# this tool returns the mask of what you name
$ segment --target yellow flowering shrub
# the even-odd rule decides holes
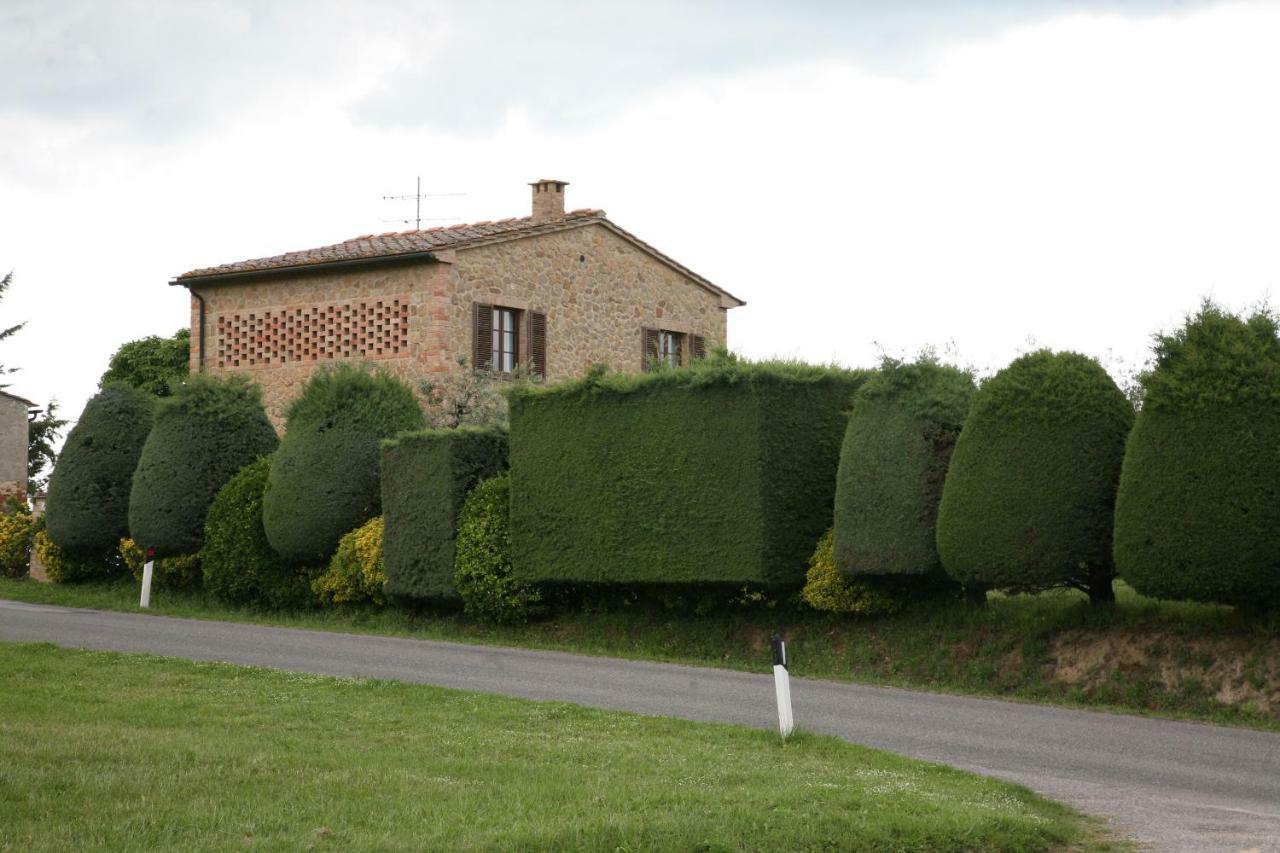
[[[891,613],[900,609],[901,601],[888,590],[882,588],[872,580],[848,581],[840,574],[836,566],[833,549],[833,533],[829,529],[820,540],[810,560],[805,583],[801,593],[802,601],[817,610],[864,615],[878,615]]]
[[[199,586],[202,578],[200,559],[196,553],[156,559],[153,568],[153,587],[165,589],[193,588]],[[119,544],[119,552],[123,561],[137,581],[141,582],[146,559],[143,549],[130,538],[122,538]]]
[[[98,556],[83,556],[70,553],[55,543],[44,528],[42,519],[33,538],[33,547],[51,583],[71,583],[80,581],[115,577],[122,574],[125,567],[120,554],[111,552]]]
[[[383,517],[378,516],[342,537],[326,572],[312,581],[312,587],[321,604],[327,605],[371,601],[376,604],[385,604],[384,585],[386,580],[382,545],[384,526]]]
[[[30,555],[34,533],[34,524],[30,513],[23,511],[25,507],[6,514],[0,514],[0,576],[15,578],[24,577],[28,572],[30,561]]]

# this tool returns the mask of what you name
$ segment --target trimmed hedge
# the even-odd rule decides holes
[[[100,556],[112,552],[129,530],[129,504],[132,481],[144,444],[151,430],[156,399],[150,395],[126,384],[110,384],[88,401],[78,421],[68,435],[49,483],[46,510],[47,531],[54,542],[70,553],[88,556]]]
[[[424,425],[422,412],[409,387],[383,370],[372,373],[350,364],[316,370],[288,411],[285,435],[273,462],[263,505],[264,528],[271,546],[285,558],[298,562],[329,561],[341,537],[380,513],[379,441]]]
[[[1065,585],[1084,590],[1096,601],[1113,599],[1112,522],[1124,444],[1134,416],[1132,405],[1097,361],[1076,353],[1041,350],[1019,358],[982,385],[976,395],[951,459],[937,519],[937,546],[946,572],[967,587],[990,587],[1027,592]]]
[[[383,555],[384,517],[378,516],[342,537],[327,570],[312,582],[312,589],[322,606],[360,602],[372,602],[379,605],[385,604],[384,588],[386,580]]]
[[[205,589],[215,597],[230,604],[259,606],[271,609],[284,609],[307,603],[310,599],[309,581],[304,572],[278,555],[268,544],[262,521],[262,503],[272,459],[265,456],[243,468],[219,490],[209,509],[205,525],[205,544],[200,554]]]
[[[848,406],[865,373],[787,363],[746,363],[722,356],[695,363],[690,367],[637,375],[593,374],[562,385],[513,389],[511,402],[512,533],[516,575],[527,582],[666,583],[758,583],[775,587],[800,587],[814,543],[830,525],[835,478]]]
[[[1207,303],[1179,331],[1157,337],[1153,370],[1141,377],[1143,404],[1127,447],[1116,506],[1115,561],[1122,577],[1139,591],[1149,596],[1255,606],[1280,602],[1280,346],[1276,316],[1262,311],[1244,320]]]
[[[928,360],[908,364],[886,359],[879,370],[858,390],[843,441],[836,486],[834,518],[834,558],[841,573],[847,577],[900,575],[915,576],[942,573],[936,545],[935,523],[948,463],[975,389],[971,373]]]
[[[431,599],[458,598],[453,581],[458,514],[467,494],[479,481],[506,470],[508,463],[508,441],[506,432],[496,428],[462,427],[451,429],[436,429],[404,434],[381,444],[382,505],[387,524],[384,544],[388,594]]]
[[[158,404],[154,425],[144,445],[132,483],[129,511],[130,536],[142,547],[154,547],[158,556],[178,556],[198,552],[202,546],[207,511],[219,489],[245,465],[275,449],[278,440],[263,408],[259,389],[241,376],[223,380],[197,374]]]
[[[512,549],[510,535],[510,474],[504,474],[483,481],[467,496],[459,514],[456,553],[455,584],[464,602],[465,612],[476,620],[499,623],[520,623],[541,612],[542,595],[540,591],[514,577],[512,570]]]

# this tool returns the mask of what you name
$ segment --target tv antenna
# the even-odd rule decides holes
[[[405,224],[413,220],[416,230],[421,230],[421,223],[423,219],[421,215],[421,204],[423,199],[442,197],[455,197],[467,195],[463,193],[422,193],[421,177],[417,176],[415,193],[402,195],[383,195],[382,200],[402,201],[413,200],[415,204],[415,215],[413,219],[399,219],[383,220],[390,222],[401,222]]]

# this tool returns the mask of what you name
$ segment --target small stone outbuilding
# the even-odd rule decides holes
[[[30,401],[0,390],[0,499],[16,494],[24,499],[27,495],[28,481],[29,412],[35,405]]]
[[[503,375],[532,372],[552,381],[582,375],[595,363],[617,370],[640,371],[655,358],[679,364],[727,343],[726,312],[745,303],[614,223],[599,209],[565,210],[566,181],[540,180],[532,183],[532,213],[527,217],[360,237],[325,247],[194,270],[172,280],[191,292],[191,370],[217,374],[244,373],[262,386],[269,415],[279,426],[285,409],[312,370],[327,362],[348,360],[377,362],[412,382],[463,369],[481,369]]]

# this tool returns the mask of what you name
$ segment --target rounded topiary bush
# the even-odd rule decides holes
[[[538,589],[514,578],[512,574],[510,529],[510,475],[504,474],[480,482],[466,498],[459,515],[455,555],[455,586],[463,601],[466,614],[482,621],[505,623],[523,622],[538,612],[542,598]]]
[[[1153,369],[1141,377],[1142,406],[1127,447],[1117,500],[1115,524],[1115,559],[1120,575],[1140,592],[1157,597],[1255,606],[1280,601],[1280,346],[1275,315],[1262,311],[1244,320],[1207,303],[1176,332],[1157,337]]]
[[[423,428],[423,413],[409,387],[386,372],[371,373],[349,364],[317,371],[288,410],[285,435],[273,462],[263,506],[264,528],[274,550],[294,561],[328,561],[342,536],[380,513],[379,442],[403,431]]]
[[[949,460],[975,388],[969,372],[924,359],[910,365],[888,359],[856,393],[841,451],[834,508],[834,557],[841,574],[851,578],[866,576],[916,576],[942,573],[935,536],[937,510]]]
[[[158,404],[153,427],[144,445],[133,480],[129,508],[130,536],[142,547],[155,547],[158,557],[197,553],[202,546],[207,511],[219,489],[245,465],[275,449],[278,440],[263,408],[258,387],[239,377],[222,380],[197,374]]]
[[[1097,361],[1082,355],[1041,350],[1021,357],[983,384],[976,394],[951,458],[937,520],[937,547],[946,572],[966,587],[983,586],[1017,591],[1036,591],[1060,585],[1081,589],[1095,601],[1113,600],[1112,518],[1125,441],[1134,416],[1132,405]]]
[[[327,570],[313,581],[312,588],[322,605],[367,602],[385,604],[384,588],[386,579],[383,556],[384,519],[379,515],[342,537]]]
[[[243,468],[220,489],[209,508],[205,524],[204,545],[200,554],[205,589],[215,597],[230,604],[257,606],[273,609],[292,608],[308,602],[310,598],[309,582],[306,573],[277,554],[267,540],[262,520],[262,504],[271,465],[271,457],[265,456]]]
[[[129,530],[129,503],[132,480],[144,444],[151,429],[155,398],[126,384],[110,384],[88,401],[78,421],[68,435],[49,483],[45,515],[48,534],[60,547],[73,554],[102,556],[111,553]]]

